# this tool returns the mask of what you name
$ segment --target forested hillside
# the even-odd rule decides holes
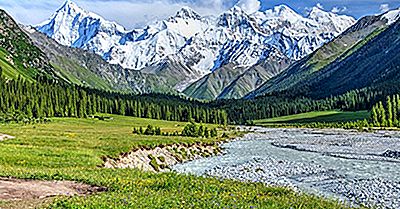
[[[225,111],[214,108],[210,108],[205,104],[199,102],[186,100],[182,98],[170,95],[153,94],[145,95],[122,94],[114,93],[57,83],[51,80],[43,80],[33,83],[21,78],[13,80],[8,80],[1,76],[0,79],[0,114],[3,120],[27,120],[28,122],[33,118],[56,117],[77,117],[81,118],[90,116],[99,113],[107,113],[147,118],[178,121],[189,121],[193,119],[197,122],[227,124],[227,116]]]
[[[340,63],[347,57],[369,42],[373,38],[378,35],[387,28],[386,20],[379,16],[368,16],[361,19],[354,25],[347,30],[342,34],[330,42],[318,49],[310,55],[293,64],[280,74],[265,83],[256,90],[248,95],[246,97],[251,98],[274,92],[279,92],[288,90],[288,92],[292,92],[295,94],[299,94],[299,86],[312,82],[318,79],[326,73],[326,69],[335,66],[340,66]],[[304,93],[304,88],[300,88]]]

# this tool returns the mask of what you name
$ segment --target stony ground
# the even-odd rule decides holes
[[[241,181],[262,182],[268,185],[291,187],[297,190],[338,198],[351,204],[380,208],[400,208],[400,133],[394,132],[361,133],[357,132],[340,130],[283,129],[273,129],[255,128],[255,133],[247,135],[241,140],[224,145],[226,155],[188,163],[174,168],[179,172],[185,172],[231,179],[236,179]]]

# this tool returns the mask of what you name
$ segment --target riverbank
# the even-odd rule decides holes
[[[212,143],[197,143],[192,145],[178,144],[169,145],[165,146],[161,146],[151,149],[142,148],[125,153],[116,158],[104,158],[104,167],[107,168],[119,169],[124,168],[134,168],[139,169],[145,171],[160,172],[164,172],[171,171],[171,167],[177,164],[202,158],[204,158],[221,154],[222,151],[220,147],[219,147],[222,142],[214,142]]]
[[[338,202],[312,195],[294,192],[293,190],[277,187],[268,187],[261,183],[245,183],[237,181],[182,175],[172,172],[148,172],[134,168],[130,169],[110,169],[104,167],[104,156],[111,158],[119,158],[120,154],[142,149],[151,150],[177,144],[189,147],[198,143],[205,144],[221,141],[221,138],[210,138],[170,136],[150,136],[133,134],[132,130],[152,124],[161,128],[163,132],[181,132],[186,123],[145,119],[112,115],[113,119],[104,121],[93,119],[61,118],[52,118],[50,123],[25,125],[17,124],[0,124],[0,133],[7,133],[16,139],[0,141],[0,176],[45,181],[71,181],[106,188],[106,191],[86,196],[74,196],[70,197],[60,196],[48,199],[40,204],[35,200],[29,200],[29,204],[35,207],[54,208],[217,208],[225,207],[230,208],[310,208],[314,209],[331,208],[347,208]],[[21,201],[7,202],[0,200],[0,208],[9,208],[15,206],[24,206]],[[217,125],[203,124],[210,128],[221,128]]]
[[[369,207],[388,208],[400,208],[400,166],[398,153],[400,149],[400,132],[381,131],[376,133],[362,133],[350,130],[330,129],[281,129],[253,128],[255,132],[247,135],[240,140],[222,145],[226,151],[227,155],[197,160],[175,166],[174,170],[180,173],[189,173],[197,175],[217,177],[223,179],[233,179],[246,182],[260,182],[270,186],[282,186],[309,193],[321,195],[331,198],[336,198],[354,205],[364,205]]]

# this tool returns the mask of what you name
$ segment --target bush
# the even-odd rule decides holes
[[[211,135],[211,137],[215,137],[217,136],[217,132],[216,128],[212,129],[209,131],[208,127],[206,127],[201,124],[199,125],[192,121],[190,123],[185,126],[181,134],[181,136],[190,137],[202,137],[209,138]]]

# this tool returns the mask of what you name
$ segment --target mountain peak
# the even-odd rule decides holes
[[[189,18],[190,19],[201,19],[201,15],[199,14],[191,8],[187,6],[182,7],[176,14],[175,17],[185,19]]]
[[[336,14],[325,11],[319,7],[318,6],[314,6],[310,11],[308,17],[310,19],[316,20],[329,16],[339,16],[337,15]]]
[[[295,22],[303,17],[288,6],[284,4],[276,6],[274,8],[266,10],[264,13],[268,18],[277,18],[287,20],[291,20],[294,22]]]
[[[230,9],[229,8],[228,13],[245,13],[245,11],[240,7],[236,5],[234,6]]]
[[[79,48],[84,46],[101,32],[103,36],[108,36],[110,40],[112,37],[123,33],[126,30],[121,26],[113,22],[107,21],[97,14],[87,11],[79,6],[71,0],[66,0],[62,6],[46,21],[36,26],[37,30],[56,40],[63,45],[77,47]],[[101,50],[103,51],[108,50],[111,46],[104,44]],[[104,41],[104,43],[108,43],[108,41]]]
[[[285,16],[301,16],[298,14],[291,8],[285,4],[280,4],[282,5],[275,6],[272,10],[268,10],[276,16],[280,17]]]
[[[83,13],[87,15],[91,14],[79,6],[74,2],[70,0],[66,0],[62,6],[58,9],[56,13],[63,12],[67,12],[67,14],[79,13]]]

